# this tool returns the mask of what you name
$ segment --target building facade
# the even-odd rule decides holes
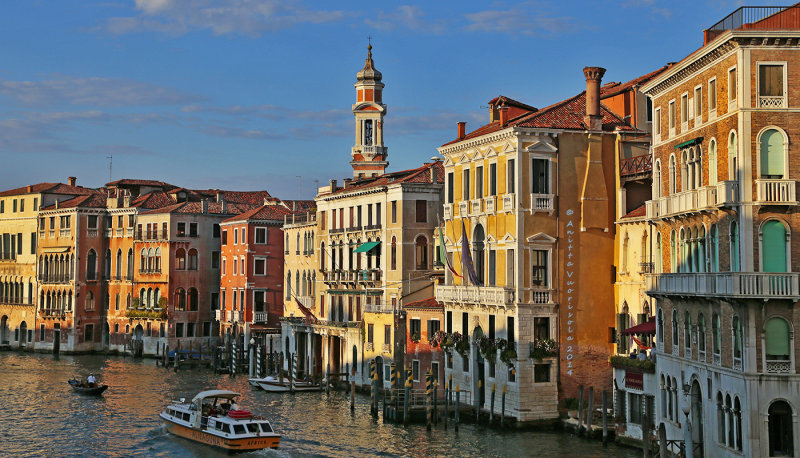
[[[647,219],[655,225],[655,273],[649,277],[648,294],[657,301],[657,368],[660,390],[657,396],[657,421],[669,440],[686,438],[707,456],[732,455],[757,456],[800,456],[798,349],[800,345],[792,330],[800,318],[796,303],[798,299],[798,221],[796,182],[800,166],[793,136],[800,126],[796,109],[800,103],[800,92],[793,89],[798,81],[800,28],[797,8],[743,8],[706,30],[702,47],[641,88],[653,104],[653,195],[646,208]],[[752,18],[752,23],[742,24],[742,17]]]

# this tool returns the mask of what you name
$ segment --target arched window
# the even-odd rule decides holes
[[[725,445],[727,442],[726,430],[725,411],[724,401],[722,393],[718,392],[716,397],[717,411],[717,418],[718,440],[719,443]]]
[[[126,268],[127,278],[129,280],[133,278],[134,261],[134,257],[132,248],[128,250],[127,261],[127,270]]]
[[[296,255],[299,255],[300,253],[300,234],[301,233],[297,232],[296,237]]]
[[[146,291],[143,287],[141,290],[140,288],[139,301],[139,307],[137,308],[145,308],[147,304],[146,295]]]
[[[111,277],[112,268],[111,263],[112,265],[112,254],[110,249],[107,249],[106,254],[105,252],[104,267],[104,275],[107,280]]]
[[[685,191],[691,188],[690,184],[692,181],[690,174],[692,170],[689,165],[689,153],[685,148],[681,153],[680,173],[680,177],[681,185],[680,187],[681,191]]]
[[[290,249],[290,243],[289,234],[287,233],[285,237],[285,254],[288,254]]]
[[[731,398],[729,394],[725,397],[725,408],[727,420],[727,445],[732,448],[734,447],[734,428],[733,407]]]
[[[661,164],[660,160],[656,160],[653,169],[652,198],[657,199],[661,197],[661,189],[662,185],[661,176]]]
[[[185,270],[186,268],[186,251],[182,248],[178,248],[176,251],[176,270]]]
[[[316,277],[316,271],[312,271],[311,283],[310,288],[310,294],[312,297],[312,299],[315,295]]]
[[[732,131],[729,136],[728,149],[728,154],[730,163],[729,166],[729,174],[728,179],[732,181],[739,181],[739,169],[738,150],[738,146],[736,132]]]
[[[87,256],[87,267],[86,271],[87,273],[87,280],[96,280],[97,256],[96,252],[92,249],[90,249]]]
[[[396,270],[397,268],[397,249],[396,238],[397,237],[393,236],[391,242],[391,250],[390,254],[391,260],[390,262],[391,266],[391,270]]]
[[[678,264],[677,243],[676,236],[676,232],[674,229],[671,231],[670,244],[670,271],[673,273],[679,272]]]
[[[793,425],[793,412],[791,406],[785,401],[780,400],[772,403],[769,408],[768,415],[769,456],[793,456],[794,452]]]
[[[779,317],[774,317],[767,320],[764,330],[765,340],[765,349],[767,364],[767,372],[787,372],[791,370],[788,364],[782,363],[790,361],[790,329],[787,321]]]
[[[623,239],[622,250],[621,269],[623,273],[628,273],[628,263],[629,239],[627,232]]]
[[[159,288],[155,288],[154,293],[154,305],[159,308],[161,307],[160,302],[161,297],[160,294],[160,290]]]
[[[477,224],[474,229],[473,242],[473,261],[479,285],[483,285],[485,281],[485,277],[484,273],[485,267],[484,257],[485,239],[485,233],[482,224]]]
[[[761,248],[762,272],[788,272],[787,251],[788,242],[786,228],[780,221],[774,220],[769,220],[764,223],[761,228]]]
[[[148,288],[147,291],[146,304],[143,304],[148,308],[152,308],[153,306],[153,293],[152,288]]]
[[[671,325],[672,331],[672,343],[673,347],[677,347],[679,343],[678,319],[678,314],[677,310],[673,310],[672,315],[672,321]]]
[[[120,295],[118,292],[115,297],[115,310],[120,310]]]
[[[659,307],[657,310],[657,336],[658,342],[664,342],[664,318],[662,309]]]
[[[732,320],[732,335],[733,353],[734,361],[738,360],[741,361],[742,355],[742,328],[741,323],[738,316],[734,316]]]
[[[154,272],[155,270],[155,264],[154,260],[155,256],[155,251],[152,247],[148,249],[147,256],[147,268],[149,272]]]
[[[179,287],[176,291],[175,296],[175,311],[186,311],[186,293],[184,289]]]
[[[88,291],[86,296],[85,305],[85,310],[88,311],[93,311],[95,307],[94,300],[94,295],[92,291]]]
[[[428,270],[428,242],[427,238],[423,235],[419,235],[416,239],[415,245],[416,257],[416,270]]]
[[[741,404],[737,395],[734,399],[734,407],[735,427],[736,445],[736,449],[740,451],[742,450],[742,421]]]
[[[678,261],[678,267],[677,272],[682,273],[688,272],[687,265],[688,253],[686,237],[686,230],[682,227],[679,232],[679,236]]]
[[[710,229],[709,234],[709,247],[708,251],[709,255],[709,268],[710,272],[719,272],[719,242],[718,229],[716,224],[713,224]]]
[[[116,257],[116,263],[115,274],[118,280],[119,279],[120,279],[122,271],[122,253],[121,249],[118,249]]]
[[[707,251],[706,248],[706,240],[707,236],[704,226],[700,226],[695,232],[696,240],[695,244],[697,253],[696,259],[697,257],[698,272],[706,272],[707,263],[706,256]]]
[[[300,272],[298,269],[295,274],[295,291],[292,292],[296,295],[298,295],[301,291],[301,287],[302,287],[300,279]]]
[[[302,296],[308,296],[307,283],[307,275],[305,271],[304,271],[302,275]]]
[[[147,270],[147,252],[145,248],[142,248],[140,255],[140,272],[146,272]]]
[[[156,272],[160,273],[161,271],[161,257],[162,253],[160,247],[157,247],[155,251],[155,255],[154,266]]]
[[[689,311],[686,311],[684,318],[684,346],[686,350],[691,351],[691,317]]]
[[[662,249],[662,242],[661,233],[657,231],[656,236],[656,246],[655,269],[655,273],[662,273],[663,268],[662,261],[663,250]]]
[[[716,186],[718,179],[717,151],[717,145],[715,139],[711,139],[709,143],[709,186]]]
[[[291,288],[291,271],[288,271],[287,273],[285,289],[285,300],[288,301],[291,299],[291,293],[292,295]]]
[[[763,179],[783,179],[785,176],[785,161],[784,138],[782,133],[776,129],[768,129],[761,134],[759,143],[760,153],[760,177]]]
[[[189,311],[197,311],[198,309],[198,290],[193,287],[189,289],[189,305]]]
[[[699,313],[697,326],[698,332],[698,351],[701,356],[700,358],[703,362],[705,358],[706,346],[706,325],[705,318],[703,313]]]
[[[675,156],[676,155],[672,154],[669,159],[668,169],[669,175],[669,188],[668,190],[670,195],[676,193],[677,185],[676,172],[677,174],[676,167],[676,161]]]
[[[739,236],[738,225],[736,221],[732,221],[730,227],[730,271],[734,272],[738,272],[740,269],[739,240]]]
[[[188,251],[188,269],[191,270],[198,270],[198,251],[193,248]]]
[[[720,355],[721,331],[721,325],[720,318],[719,314],[715,313],[712,316],[712,350],[715,355]]]

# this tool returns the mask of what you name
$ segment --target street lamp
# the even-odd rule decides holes
[[[682,410],[685,416],[684,443],[685,441],[685,458],[692,458],[693,456],[692,427],[689,415],[691,410],[691,385],[688,383],[684,383],[682,387],[685,399],[685,402]]]

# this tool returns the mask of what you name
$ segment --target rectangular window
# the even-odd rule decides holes
[[[194,337],[195,335],[195,323],[188,323],[187,326],[187,333],[186,337]]]
[[[344,208],[340,208],[342,209],[339,209],[339,228],[344,228]]]
[[[673,100],[669,102],[668,115],[668,124],[669,128],[671,131],[675,129],[676,120],[675,117],[675,101]]]
[[[369,323],[371,324],[368,324],[367,335],[367,342],[370,343],[374,343],[374,324]]]
[[[367,204],[367,225],[372,227],[373,223],[373,205],[371,204]]]
[[[219,308],[220,293],[211,293],[211,309],[214,310],[220,309]]]
[[[176,323],[175,326],[175,337],[178,338],[182,338],[184,333],[184,323]]]
[[[361,226],[363,225],[362,216],[362,207],[360,204],[358,207],[357,205],[356,220],[356,225],[360,227]]]
[[[427,320],[427,334],[428,340],[431,340],[440,329],[440,321],[437,319]]]
[[[551,381],[550,372],[550,368],[552,366],[548,363],[544,363],[542,364],[534,364],[534,383],[548,383]]]
[[[463,191],[462,200],[470,200],[470,171],[467,167],[467,169],[463,170],[463,180],[462,185]]]
[[[262,276],[266,275],[266,258],[255,258],[254,261],[254,275],[257,275]]]
[[[488,250],[488,266],[489,270],[488,281],[488,286],[496,286],[496,250]]]
[[[549,160],[545,159],[532,159],[531,192],[534,194],[550,194],[549,181]]]
[[[696,125],[702,122],[702,86],[697,86],[694,91],[694,109],[695,125]],[[710,104],[709,107],[710,110]]]
[[[652,122],[653,120],[652,116],[653,116],[653,110],[652,100],[650,97],[646,97],[646,121],[648,122]]]
[[[421,320],[417,318],[413,318],[409,320],[409,328],[410,336],[412,340],[417,341],[421,338]]]
[[[194,222],[193,222],[189,224],[189,236],[192,237],[198,237],[198,223]]]
[[[507,176],[507,188],[506,192],[511,194],[515,193],[516,188],[515,187],[515,172],[516,174],[515,165],[515,159],[508,159],[507,162],[506,172]]]
[[[715,112],[717,108],[717,97],[716,82],[715,78],[708,81],[708,106],[709,112]]]
[[[550,339],[550,317],[534,317],[534,340],[541,340]]]
[[[420,362],[417,360],[413,360],[412,363],[412,379],[415,383],[420,381]]]
[[[490,164],[489,175],[489,190],[488,195],[493,196],[497,195],[497,164]]]
[[[45,335],[46,329],[45,324],[41,324],[40,327],[40,336],[39,341],[44,341],[45,339]]]
[[[20,212],[24,212],[24,204],[25,200],[24,199],[20,199]]]
[[[220,264],[220,252],[218,251],[212,251],[211,256],[211,267],[215,269],[219,268]]]
[[[469,316],[468,312],[462,312],[462,332],[461,332],[463,336],[469,336]]]
[[[244,256],[240,259],[241,265],[240,271],[241,275],[246,275],[247,270],[246,267],[246,261]]]
[[[507,339],[509,346],[513,346],[515,342],[515,328],[514,317],[507,317]]]
[[[226,274],[226,259],[224,258],[222,258],[221,270],[221,274],[224,275]]]
[[[661,108],[657,108],[655,111],[653,128],[655,136],[660,136],[661,134]]]
[[[483,166],[476,166],[475,183],[475,198],[477,199],[483,197],[483,193],[484,189],[483,190],[484,181]]]
[[[238,228],[234,228],[233,231],[233,244],[236,245],[238,244],[238,237],[239,233],[238,232]]]
[[[13,207],[12,212],[17,212],[17,207],[18,203],[17,199],[13,199]]]
[[[21,255],[23,252],[23,238],[22,233],[18,233],[17,236],[17,254]]]
[[[202,333],[203,331],[203,337],[207,337],[211,336],[211,322],[207,321],[203,321],[203,328]],[[163,326],[163,325],[164,324],[160,325]]]
[[[629,413],[630,423],[637,424],[641,424],[643,415],[642,414],[642,397],[640,394],[632,393],[628,393],[629,399],[628,405],[629,409]]]
[[[326,230],[326,213],[324,212],[320,212],[318,213],[320,220],[319,218],[320,224],[320,229],[322,230]]]
[[[491,314],[488,317],[488,337],[491,339],[495,339],[496,318],[495,315]]]
[[[54,230],[55,228],[55,217],[50,217],[49,220],[49,228],[50,230]],[[95,217],[96,219],[96,216]]]
[[[182,222],[178,222],[180,223],[177,223],[177,236],[180,237],[185,237],[186,235],[186,223]]]
[[[453,332],[453,312],[451,311],[447,311],[446,314],[446,332],[449,334]]]
[[[783,80],[784,76],[784,65],[759,65],[759,96],[771,96],[778,97],[784,95],[784,84]]]
[[[427,200],[416,200],[416,222],[421,223],[427,222]]]
[[[225,246],[226,244],[227,246],[227,230],[223,230],[222,233],[222,240],[221,245]]]
[[[681,97],[681,103],[680,107],[681,111],[681,122],[685,124],[688,120],[688,95],[684,93]]]
[[[37,236],[38,235],[34,232],[35,233],[31,233],[30,242],[30,254],[36,254]]]
[[[454,201],[454,172],[447,172],[447,203],[452,204]]]
[[[4,200],[0,200],[0,213],[4,213],[4,205],[5,201]]]
[[[397,201],[392,201],[391,204],[391,222],[396,224],[397,220]]]
[[[232,290],[232,310],[237,310],[238,299],[238,295],[236,294],[236,290]]]
[[[350,206],[352,207],[349,207],[349,226],[347,226],[351,228],[354,227],[354,207]]]
[[[532,286],[542,288],[546,288],[549,286],[548,275],[548,250],[531,250],[531,260]]]
[[[85,342],[90,342],[94,341],[94,325],[92,324],[86,324],[85,326],[84,339]]]
[[[61,229],[69,229],[71,226],[71,217],[69,216],[61,216],[60,219],[60,225]]]
[[[253,306],[253,310],[257,312],[262,312],[266,310],[266,303],[265,299],[266,291],[255,291],[253,296],[254,300]]]
[[[215,238],[220,238],[220,226],[218,223],[214,223],[212,227],[212,237]]]
[[[736,100],[737,96],[737,87],[736,72],[736,68],[733,68],[728,71],[728,96],[729,102]]]
[[[390,345],[391,343],[391,325],[385,325],[384,328],[384,345]]]
[[[255,243],[258,244],[266,244],[267,242],[267,228],[263,227],[259,227],[255,228]]]

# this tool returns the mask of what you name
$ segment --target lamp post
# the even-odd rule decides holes
[[[685,458],[693,458],[693,448],[691,424],[690,417],[689,417],[691,409],[691,398],[690,394],[691,386],[686,382],[683,386],[683,392],[685,399],[685,404],[682,409],[685,416],[684,438],[685,446]]]

